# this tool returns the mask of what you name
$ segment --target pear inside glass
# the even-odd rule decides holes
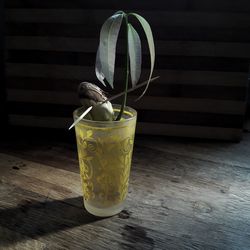
[[[127,195],[131,164],[133,148],[137,114],[135,110],[129,107],[125,107],[124,113],[122,119],[119,121],[98,121],[88,120],[83,118],[75,127],[79,162],[83,193],[84,205],[88,212],[96,216],[105,217],[115,215],[124,209],[124,202]],[[81,108],[74,110],[73,116],[75,120],[85,111]],[[117,116],[120,110],[120,105],[113,105],[115,116]]]

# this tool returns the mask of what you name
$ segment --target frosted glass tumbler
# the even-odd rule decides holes
[[[128,191],[128,187],[131,163],[133,148],[137,114],[135,110],[129,107],[125,107],[124,114],[120,121],[95,121],[83,119],[75,126],[78,154],[83,193],[84,205],[87,211],[93,215],[102,217],[111,216],[116,214],[123,210],[124,206],[124,202]],[[73,115],[75,121],[84,110],[80,108],[74,111]],[[119,105],[113,105],[116,116],[119,113],[120,107]]]

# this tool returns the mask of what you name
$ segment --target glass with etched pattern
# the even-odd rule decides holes
[[[123,209],[125,199],[127,195],[133,148],[137,114],[133,108],[126,107],[122,119],[119,121],[95,121],[83,119],[75,126],[79,161],[84,201],[84,205],[88,212],[97,216],[111,216],[118,213]],[[76,120],[84,110],[80,108],[74,111],[74,119]],[[120,109],[120,105],[113,105],[115,114],[118,114]]]

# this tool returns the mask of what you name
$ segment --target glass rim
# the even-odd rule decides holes
[[[134,109],[128,106],[125,106],[124,109],[125,112],[128,112],[132,114],[132,116],[123,120],[115,121],[99,121],[91,120],[83,118],[82,118],[78,124],[85,123],[95,125],[114,125],[114,126],[118,125],[125,124],[137,118],[137,111]],[[78,107],[73,111],[73,115],[74,119],[80,118],[78,112],[82,109],[83,109],[82,107]],[[120,109],[121,105],[119,104],[112,104],[114,110],[119,109]]]

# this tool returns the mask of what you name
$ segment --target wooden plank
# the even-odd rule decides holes
[[[154,40],[161,40],[188,41],[204,41],[237,42],[250,42],[249,28],[217,28],[215,27],[211,28],[187,27],[158,27],[154,33]],[[84,26],[81,24],[71,24],[39,23],[8,23],[6,33],[9,36],[41,36],[50,37],[50,36],[57,37],[68,37],[95,38],[99,39],[100,27],[96,26]],[[124,32],[120,32],[119,37],[123,38],[125,37]]]
[[[150,0],[144,0],[143,5],[139,3],[135,2],[122,2],[118,4],[116,0],[109,0],[104,3],[97,0],[87,1],[83,2],[79,0],[75,0],[74,3],[66,0],[58,0],[50,1],[46,0],[42,1],[36,0],[27,0],[24,2],[20,0],[9,0],[6,4],[7,8],[46,8],[76,8],[76,6],[80,8],[99,9],[105,9],[107,8],[116,10],[119,9],[126,9],[130,8],[134,9],[157,10],[175,10],[188,11],[192,10],[197,11],[212,11],[235,12],[250,12],[249,2],[246,0],[233,1],[223,0],[218,1],[214,0],[208,1],[210,2],[195,0],[178,0],[174,1],[166,0],[168,1],[156,0],[153,5]]]
[[[250,58],[250,44],[244,43],[232,43],[197,41],[159,41],[159,40],[154,42],[157,49],[155,54],[162,55],[197,56],[218,57],[243,58]],[[96,53],[98,45],[98,40],[91,38],[82,38],[60,37],[49,37],[27,36],[7,36],[6,41],[7,49],[16,49],[50,51],[66,51],[75,52]],[[148,54],[147,46],[144,42],[143,45],[142,52]],[[118,53],[124,53],[124,46],[119,46],[117,52]],[[119,43],[125,44],[124,39]]]
[[[24,235],[19,232],[15,232],[15,230],[11,230],[6,227],[4,227],[0,225],[0,234],[1,248],[5,249],[6,250],[10,250],[17,249],[13,247],[13,244],[11,247],[10,239],[9,239],[11,235],[12,240],[14,239],[19,242],[18,245],[18,250],[36,249],[38,250],[47,248],[45,247],[55,248],[56,246],[57,245],[51,243],[46,244],[38,240],[34,239],[33,239],[30,237],[24,237]]]
[[[136,96],[130,95],[128,98],[128,104],[132,106],[137,109],[158,110],[191,111],[189,112],[203,112],[219,114],[230,114],[245,115],[245,101],[221,100],[204,99],[194,98],[196,99],[188,98],[177,98],[165,97],[145,96],[141,101],[135,102]],[[76,92],[61,92],[26,90],[14,90],[8,89],[8,102],[23,102],[51,104],[74,105],[79,105],[78,97]],[[121,101],[117,101],[118,103]]]
[[[82,197],[78,196],[73,198],[61,199],[51,199],[49,195],[43,196],[38,193],[32,192],[27,189],[16,188],[15,192],[12,193],[12,199],[1,194],[1,197],[0,224],[10,229],[9,234],[4,237],[3,245],[4,249],[21,249],[23,241],[27,243],[25,249],[33,249],[34,246],[40,247],[35,240],[29,240],[30,238],[34,239],[39,238],[45,248],[54,249],[63,249],[73,247],[76,249],[82,249],[82,241],[83,237],[86,245],[90,245],[93,241],[92,237],[87,235],[87,232],[92,231],[92,236],[97,237],[97,233],[94,228],[102,225],[97,226],[94,222],[98,222],[98,219],[88,214],[82,207]],[[8,187],[11,185],[4,181],[2,182],[4,187]],[[101,250],[101,242],[94,244]],[[5,203],[9,203],[13,207],[6,207]],[[106,230],[104,230],[105,237],[108,238]],[[18,233],[22,235],[22,240],[18,237]],[[113,238],[117,237],[115,232]],[[35,249],[44,249],[44,247],[40,248],[36,248]],[[10,232],[14,230],[14,234]]]
[[[155,11],[138,11],[138,13],[142,15],[154,26],[160,26],[205,27],[211,27],[236,28],[234,27],[243,28],[250,28],[250,16],[245,13],[234,13],[216,12],[212,13],[206,12],[193,12],[157,11],[157,16]],[[25,9],[8,9],[6,12],[6,21],[9,22],[43,23],[83,23],[87,25],[93,24],[93,19],[96,25],[102,26],[101,25],[106,18],[113,14],[114,10],[95,10],[73,9],[45,9],[47,10],[39,9]]]
[[[24,63],[6,63],[6,73],[8,77],[32,77],[60,79],[66,79],[84,81],[91,81],[96,79],[95,73],[93,67],[65,65],[32,64]],[[189,71],[185,70],[162,70],[156,69],[154,72],[155,76],[159,75],[161,77],[156,81],[159,83],[167,83],[198,84],[196,85],[211,84],[221,86],[246,86],[247,82],[247,72],[230,72],[208,71],[202,71],[193,70]],[[116,77],[118,81],[123,80],[122,76],[122,72],[123,72],[121,68],[116,68]],[[143,77],[148,75],[148,71],[144,70],[142,72],[142,77]]]
[[[81,188],[79,188],[79,192],[75,192],[71,187],[67,186],[60,185],[60,187],[58,183],[52,183],[45,180],[41,180],[38,175],[37,177],[33,176],[29,176],[22,173],[24,168],[25,169],[27,165],[30,165],[30,161],[21,157],[22,158],[13,158],[12,154],[10,159],[10,157],[5,157],[6,154],[0,156],[9,159],[10,163],[5,164],[8,171],[2,171],[2,180],[5,182],[9,181],[9,184],[14,186],[19,189],[25,189],[36,193],[45,196],[43,197],[49,196],[50,199],[60,199],[62,200],[68,198],[73,198],[81,195]],[[80,178],[75,178],[76,185],[81,186]],[[78,171],[74,173],[79,177],[79,167]],[[36,163],[38,161],[32,161],[32,163]],[[16,170],[20,170],[22,171],[14,171]],[[61,172],[57,172],[58,175]],[[75,163],[78,164],[78,162]],[[40,165],[43,166],[43,164]]]
[[[72,139],[72,143],[68,143],[68,140],[65,140],[64,147],[62,148],[63,143],[60,142],[60,147],[56,141],[60,137],[65,139],[65,131],[59,130],[53,130],[53,137],[51,129],[37,128],[20,128],[14,132],[16,137],[21,134],[25,137],[28,138],[25,142],[20,140],[19,142],[13,143],[9,141],[5,141],[1,150],[2,153],[7,154],[27,160],[52,167],[61,169],[79,174],[79,165],[77,151],[77,147],[75,143],[75,135],[74,131],[68,133],[68,138]],[[39,190],[37,190],[42,185],[44,189],[49,185],[50,191],[53,190],[53,194],[60,195],[62,194],[71,196],[69,194],[76,195],[66,188],[68,187],[62,187],[60,194],[54,184],[50,184],[41,180],[37,180],[41,184],[36,185],[36,190],[34,189],[35,187],[32,187],[34,192],[42,192]],[[47,138],[49,134],[51,146],[43,145],[42,138]],[[30,140],[31,134],[33,134],[36,139],[37,143],[35,149],[32,144]],[[17,170],[25,164],[14,164],[11,166],[16,166]],[[43,194],[47,195],[49,189],[46,189]],[[40,147],[40,152],[41,153],[37,154],[37,148]],[[28,179],[24,181],[27,184],[29,177],[21,176]],[[24,146],[27,150],[23,150]],[[13,176],[14,174],[13,170],[12,172]],[[38,138],[38,134],[39,136],[39,141]],[[14,178],[11,179],[14,181]]]
[[[250,133],[243,133],[243,137],[241,143],[222,143],[211,141],[201,140],[195,141],[191,140],[187,140],[183,141],[181,138],[177,140],[173,138],[168,140],[163,137],[158,137],[150,136],[150,138],[146,138],[143,136],[138,136],[136,141],[139,146],[142,146],[160,151],[166,155],[170,154],[177,155],[181,158],[184,157],[191,157],[196,159],[203,160],[213,163],[225,164],[232,167],[235,166],[240,166],[240,169],[250,169],[249,161],[250,149],[249,145],[250,137]],[[218,136],[223,133],[223,131],[228,131],[223,129],[220,133],[218,129]],[[224,172],[221,177],[225,176],[227,172]]]
[[[148,173],[149,177],[147,180],[151,178],[156,178],[161,176],[161,178],[167,180],[167,176],[162,176],[168,167],[168,171],[174,171],[172,182],[169,186],[166,181],[161,189],[161,184],[157,184],[157,179],[151,182],[155,183],[155,188],[159,188],[166,192],[168,188],[173,189],[180,184],[173,184],[176,183],[183,183],[183,190],[186,190],[189,195],[193,187],[195,189],[195,183],[189,186],[187,183],[189,183],[188,176],[192,177],[201,184],[198,186],[208,187],[207,182],[202,179],[209,175],[210,182],[217,183],[218,179],[220,179],[221,189],[219,186],[215,187],[214,192],[218,188],[218,191],[223,192],[228,194],[230,193],[237,199],[241,200],[245,211],[247,209],[247,205],[249,202],[249,194],[247,191],[243,195],[240,186],[244,183],[247,187],[249,184],[249,182],[244,174],[248,174],[250,169],[242,169],[237,166],[239,175],[235,174],[231,182],[224,182],[225,179],[229,180],[231,177],[225,177],[226,173],[227,166],[233,166],[231,165],[226,165],[224,169],[225,170],[221,172],[221,176],[217,171],[217,174],[213,175],[206,166],[206,162],[200,159],[202,161],[193,161],[192,152],[185,158],[180,154],[170,154],[163,152],[160,150],[154,150],[154,147],[150,147],[147,151],[143,145],[138,151],[139,154],[143,159],[137,163],[140,168],[140,173],[146,176]],[[214,209],[215,214],[220,211],[223,213],[223,211],[231,211],[231,205],[228,209],[224,209],[221,207],[229,205],[223,198],[219,201],[214,201],[222,204],[213,205],[209,202],[202,203],[206,206],[200,206],[204,209],[203,212],[207,207],[209,211],[210,209],[206,205],[211,204],[210,208]],[[153,195],[149,195],[152,199],[148,200],[148,204],[153,204],[156,206],[161,206],[157,201],[153,199]],[[187,199],[184,196],[188,194],[181,195],[182,192],[173,192],[173,196],[182,197],[183,201]],[[220,168],[220,165],[215,161],[208,161],[211,163],[210,168]],[[157,163],[157,172],[156,169],[151,170],[152,162],[148,159],[154,159]],[[168,208],[172,207],[171,197],[166,204]],[[180,210],[177,211],[188,209],[189,210],[188,206],[180,206]],[[192,170],[192,166],[196,166],[195,165],[200,167],[200,171],[195,167],[193,167],[197,170]],[[148,185],[148,191],[152,185],[146,181],[147,185]],[[183,146],[187,147],[186,141],[182,141]],[[210,217],[211,213],[207,211],[206,216]],[[191,145],[195,145],[197,143],[189,141]],[[145,195],[145,191],[140,193]],[[202,204],[197,203],[198,207]],[[148,144],[150,143],[150,139],[148,139]],[[165,139],[165,145],[168,144]],[[170,141],[169,147],[171,147],[171,143]],[[202,148],[200,148],[200,152],[202,152]],[[145,159],[145,154],[148,156]],[[205,166],[206,170],[203,171]],[[232,174],[231,170],[229,175]],[[139,192],[139,186],[137,190]],[[213,196],[211,193],[211,199]],[[247,222],[248,226],[250,224]],[[223,147],[225,148],[225,144]],[[185,184],[187,185],[185,188]],[[201,218],[200,216],[197,217]]]
[[[137,122],[137,128],[136,133],[141,134],[156,135],[160,135],[182,137],[186,137],[205,138],[223,140],[239,141],[242,136],[242,129],[234,128],[211,127],[201,126],[181,125],[175,124],[155,123]],[[9,117],[10,124],[13,125],[33,127],[37,127],[56,128],[66,129],[70,126],[73,121],[73,118],[51,117],[43,117],[22,115],[18,115],[10,114]]]
[[[73,195],[81,195],[82,190],[81,189],[79,175],[78,173],[71,172],[61,169],[56,168],[49,166],[24,160],[10,156],[0,153],[1,159],[1,165],[6,167],[1,171],[3,176],[8,175],[8,172],[12,171],[14,165],[15,166],[19,167],[18,175],[23,175],[21,176],[37,179],[39,179],[39,176],[37,176],[36,172],[39,167],[40,173],[43,177],[43,181],[48,182],[47,186],[51,188],[52,193],[54,188],[56,193],[59,191],[55,189],[55,186],[59,186],[63,185],[63,190],[67,189],[66,190],[66,194],[69,195],[72,191]],[[40,192],[43,192],[42,188],[38,185],[36,190],[39,194],[38,188],[40,188]]]

